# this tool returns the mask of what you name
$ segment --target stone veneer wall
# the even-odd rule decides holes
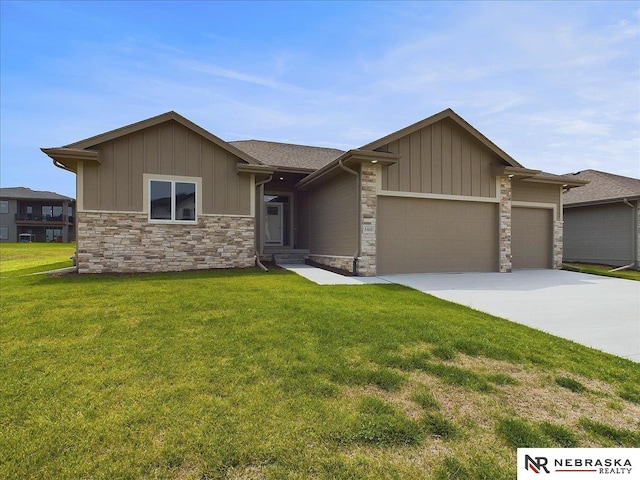
[[[512,271],[512,252],[511,247],[512,237],[511,233],[512,223],[512,217],[511,208],[512,196],[511,179],[507,175],[498,177],[500,193],[499,204],[499,272],[507,273]]]
[[[552,267],[555,269],[561,269],[563,260],[563,221],[561,220],[554,219],[553,226],[553,263]]]
[[[360,212],[360,254],[357,265],[357,272],[359,276],[376,276],[376,260],[377,256],[376,237],[377,195],[377,179],[378,167],[372,164],[364,163],[361,165],[360,180],[360,201],[361,205]]]
[[[318,264],[325,265],[329,267],[349,272],[353,272],[353,257],[341,256],[319,255],[310,254],[306,257],[310,260]]]
[[[197,224],[160,224],[150,223],[146,213],[77,212],[77,264],[79,273],[121,273],[178,271],[200,269],[250,267],[254,265],[254,221],[253,217],[200,215]]]

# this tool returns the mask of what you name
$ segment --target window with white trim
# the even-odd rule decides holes
[[[5,214],[7,214],[9,211],[9,203],[10,202],[2,200],[4,201],[0,201],[0,213]]]
[[[164,222],[195,223],[197,219],[196,204],[197,186],[196,182],[167,180],[155,180],[151,179],[149,183],[149,217],[150,221]]]
[[[0,227],[0,240],[8,240],[9,236],[8,231],[8,227]]]

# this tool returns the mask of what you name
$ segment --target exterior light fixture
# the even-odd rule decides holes
[[[509,179],[510,177],[510,179],[514,177],[514,175],[513,174],[509,174],[508,177]]]
[[[282,182],[284,179],[284,177],[279,177],[279,178]]]
[[[371,162],[372,164],[376,164],[379,162],[376,160],[372,160]]]

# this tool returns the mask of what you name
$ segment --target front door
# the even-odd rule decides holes
[[[283,204],[276,202],[269,202],[264,204],[265,211],[264,220],[264,237],[265,235],[264,244],[267,246],[283,246]]]

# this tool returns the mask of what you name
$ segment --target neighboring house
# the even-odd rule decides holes
[[[171,112],[62,147],[42,149],[58,167],[77,173],[77,263],[80,273],[105,272],[141,272],[254,266],[256,257],[294,251],[315,262],[364,276],[405,272],[509,271],[513,268],[559,268],[562,260],[562,220],[561,191],[585,183],[525,168],[449,109],[362,147],[348,151],[250,140],[227,143],[176,113]]]
[[[640,247],[638,240],[640,233],[640,179],[631,178],[594,170],[585,170],[567,176],[575,179],[589,182],[586,186],[565,193],[563,197],[564,209],[564,260],[568,262],[580,262],[601,264],[615,266],[639,265]]]
[[[23,187],[15,187],[13,188],[0,188],[0,242],[19,242],[21,234],[30,234],[32,239],[39,242],[68,242],[75,240],[75,232],[74,217],[75,199],[47,191],[36,191]]]

